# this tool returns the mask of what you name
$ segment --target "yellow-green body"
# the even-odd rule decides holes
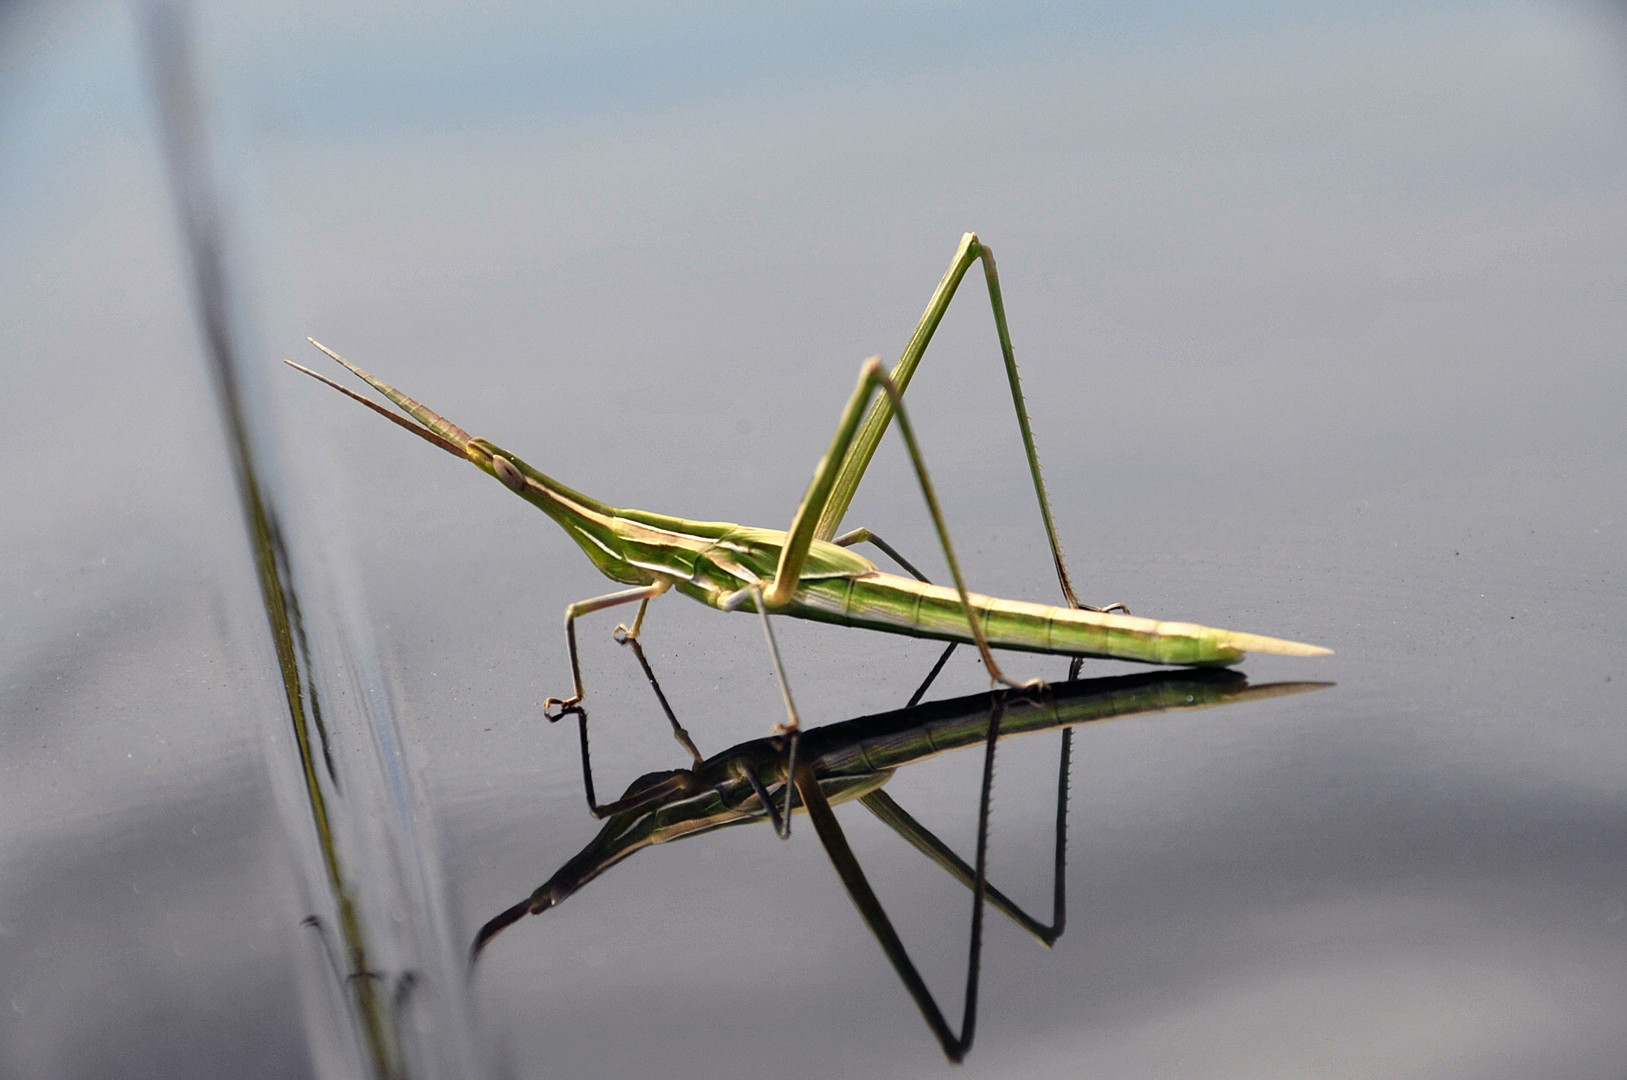
[[[485,439],[473,439],[469,445],[468,458],[502,480],[491,460],[502,457],[524,483],[504,480],[511,489],[556,520],[608,578],[630,586],[667,585],[710,606],[723,609],[730,598],[752,584],[773,580],[788,533],[721,522],[701,522],[643,511],[611,508],[569,489]],[[1236,663],[1250,650],[1309,655],[1326,652],[1318,647],[1186,623],[967,594],[991,647],[1074,656],[1104,657],[1159,664],[1206,665]],[[975,644],[958,590],[880,571],[874,563],[848,548],[814,538],[789,603],[772,613],[927,638]],[[749,599],[738,607],[755,610]]]
[[[572,707],[583,699],[573,626],[577,616],[621,603],[641,603],[629,636],[636,636],[646,602],[672,588],[721,610],[751,610],[976,645],[992,677],[1007,682],[989,651],[991,647],[1162,664],[1221,665],[1236,663],[1250,650],[1312,657],[1330,652],[1320,647],[1182,622],[1165,622],[1085,607],[1074,597],[1057,539],[1021,392],[991,252],[968,232],[899,363],[889,375],[875,358],[865,362],[856,388],[788,530],[783,532],[611,507],[563,485],[500,447],[470,435],[428,408],[318,345],[412,417],[398,415],[320,375],[309,373],[456,456],[464,457],[552,517],[606,576],[632,588],[571,605],[566,614],[575,692],[571,698],[549,700],[549,706]],[[984,267],[1014,406],[1066,607],[1007,600],[972,593],[965,586],[917,444],[902,406],[903,393],[964,273],[980,260]],[[833,538],[882,434],[896,420],[905,442],[953,578],[953,589],[886,573]],[[798,723],[782,678],[791,729]],[[863,529],[846,540],[874,538]]]

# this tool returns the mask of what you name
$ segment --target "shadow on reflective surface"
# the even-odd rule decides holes
[[[1028,696],[1005,690],[944,700],[832,724],[802,732],[795,768],[788,776],[785,738],[776,736],[745,741],[702,761],[673,715],[636,642],[631,643],[679,739],[698,758],[694,768],[649,773],[634,781],[618,801],[600,806],[594,796],[585,711],[577,710],[585,788],[590,809],[606,821],[596,838],[523,901],[487,921],[474,939],[471,964],[500,932],[526,916],[552,909],[617,863],[645,847],[741,824],[773,821],[775,804],[788,798],[795,811],[807,812],[847,891],[949,1058],[959,1062],[974,1039],[983,900],[1047,947],[1060,937],[1065,925],[1065,862],[1068,783],[1073,726],[1121,717],[1233,704],[1331,687],[1329,682],[1283,682],[1252,686],[1240,671],[1192,669],[1063,682]],[[955,1035],[904,948],[847,843],[831,807],[855,800],[974,894],[962,1029]],[[1062,729],[1058,761],[1052,909],[1048,923],[1030,914],[986,880],[987,825],[995,746],[999,737]],[[950,751],[980,744],[985,747],[976,853],[971,866],[881,789],[900,769]]]

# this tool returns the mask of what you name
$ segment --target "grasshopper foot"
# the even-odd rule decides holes
[[[580,712],[581,695],[577,695],[567,699],[551,697],[545,700],[543,706],[544,714],[550,722],[556,722],[569,714]]]

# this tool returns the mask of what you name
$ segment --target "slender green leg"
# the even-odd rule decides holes
[[[832,542],[839,546],[851,546],[868,541],[879,548],[919,581],[930,584],[930,580],[890,545],[867,528],[859,528],[835,538]],[[927,676],[906,704],[906,708],[915,707],[941,672],[959,643],[951,642],[944,650]]]
[[[872,544],[884,552],[909,574],[924,583],[930,583],[929,579],[895,549],[878,535],[866,528],[858,528],[835,538],[832,542],[839,546],[847,547],[867,542]]]
[[[606,608],[636,601],[647,601],[665,592],[670,586],[669,582],[662,581],[655,584],[621,591],[574,603],[566,607],[565,624],[573,682],[573,696],[568,699],[549,697],[544,704],[544,711],[550,720],[556,721],[565,715],[565,711],[580,704],[584,695],[580,671],[574,623],[577,617]]]
[[[882,370],[879,358],[872,357],[863,364],[858,382],[846,406],[833,441],[815,471],[815,475],[789,529],[774,580],[764,598],[769,609],[780,610],[791,601],[815,533],[815,527],[838,478],[837,463],[846,459],[862,412],[873,394],[879,390],[890,401],[963,607],[972,636],[991,678],[1015,688],[1019,685],[1003,675],[993,657],[980,620],[973,616],[969,596],[943,517],[897,385]]]
[[[1080,603],[1071,584],[1053,520],[1020,383],[992,252],[972,233],[965,233],[949,269],[939,284],[891,376],[901,393],[905,390],[965,275],[976,261],[982,260],[1004,365],[1029,468],[1060,587],[1069,606],[1094,611],[1129,610],[1120,603],[1097,609]],[[820,512],[815,537],[828,540],[835,535],[896,408],[890,396],[878,399],[864,420],[863,426],[842,459],[840,471]]]
[[[776,725],[775,733],[787,736],[787,777],[795,775],[800,734],[800,720],[794,704],[770,622],[763,592],[759,584],[753,582],[749,590],[761,620],[788,717],[787,723]],[[790,837],[793,785],[788,781],[785,786],[783,815],[775,822],[776,831],[782,839]],[[754,772],[747,766],[748,779],[766,808],[773,814],[773,808],[767,797],[766,790]]]

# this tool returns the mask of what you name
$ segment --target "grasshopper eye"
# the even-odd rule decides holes
[[[507,487],[516,492],[526,491],[527,483],[524,477],[516,467],[506,458],[500,455],[492,455],[493,470],[496,475]]]

